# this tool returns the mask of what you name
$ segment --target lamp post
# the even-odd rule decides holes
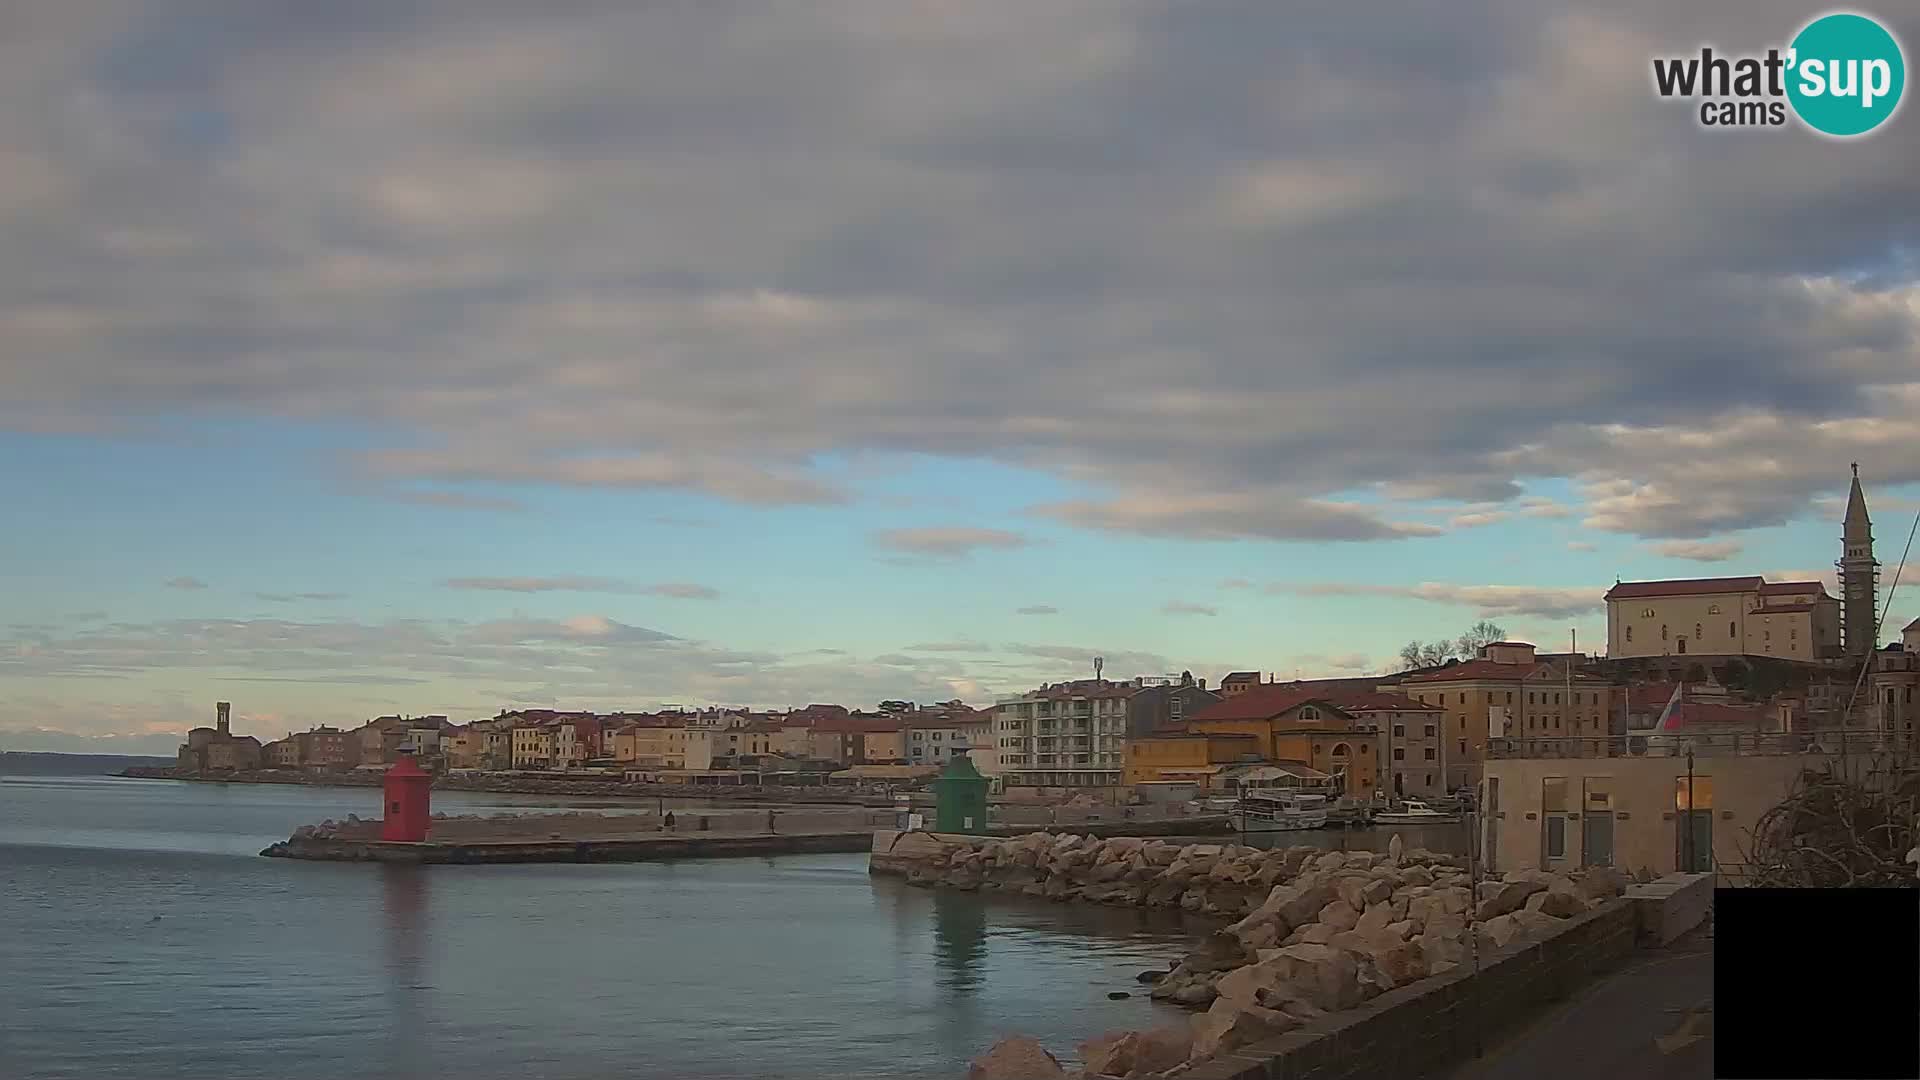
[[[1683,872],[1692,873],[1697,862],[1697,856],[1694,850],[1696,839],[1693,823],[1695,810],[1694,799],[1694,753],[1690,742],[1685,751],[1687,770],[1687,803],[1684,824],[1686,863]]]

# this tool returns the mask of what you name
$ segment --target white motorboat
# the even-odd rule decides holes
[[[1229,819],[1236,831],[1243,833],[1298,831],[1323,828],[1328,822],[1327,798],[1322,795],[1273,790],[1244,792]]]
[[[1418,800],[1406,800],[1400,810],[1379,810],[1372,815],[1372,823],[1376,825],[1409,825],[1458,823],[1461,819],[1460,814],[1441,812]]]

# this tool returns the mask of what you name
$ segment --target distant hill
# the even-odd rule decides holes
[[[0,775],[30,776],[35,775],[108,775],[130,767],[168,767],[176,763],[174,758],[139,756],[0,751]]]

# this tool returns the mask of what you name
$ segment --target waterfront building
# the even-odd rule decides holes
[[[945,766],[956,750],[965,751],[970,745],[967,725],[972,720],[971,711],[965,714],[917,712],[902,714],[903,730],[909,764]]]
[[[261,749],[262,764],[273,768],[297,768],[299,764],[299,746],[297,741],[292,735],[263,745]]]
[[[179,747],[176,762],[180,769],[199,773],[257,769],[261,764],[261,744],[253,736],[234,736],[230,729],[231,704],[227,702],[216,702],[216,724],[212,727],[200,727],[189,730],[186,742]]]
[[[292,735],[299,747],[299,764],[304,768],[336,769],[349,768],[358,763],[356,749],[346,731],[330,726],[320,726]]]
[[[1895,745],[1910,751],[1913,745],[1915,720],[1920,717],[1920,705],[1915,702],[1916,687],[1920,685],[1920,619],[1915,619],[1902,630],[1902,640],[1876,652],[1865,694],[1869,695],[1872,725],[1876,731],[1888,736]]]
[[[1380,791],[1381,764],[1385,744],[1377,721],[1362,718],[1332,701],[1332,696],[1312,687],[1297,687],[1286,684],[1264,684],[1202,709],[1179,727],[1187,734],[1250,736],[1253,755],[1266,763],[1296,763],[1334,776],[1347,794],[1367,797]]]
[[[1222,700],[1222,695],[1208,690],[1204,680],[1196,680],[1191,672],[1183,672],[1178,679],[1144,680],[1145,684],[1129,698],[1126,710],[1129,739],[1146,736]]]
[[[1030,789],[1042,794],[1075,794],[1096,791],[1115,797],[1123,793],[1124,751],[1127,735],[1127,708],[1130,697],[1142,687],[1137,681],[1115,682],[1099,678],[1047,685],[1028,694],[1001,699],[995,706],[995,740],[1004,787]]]
[[[897,764],[905,761],[904,722],[899,716],[875,712],[838,715],[816,715],[808,729],[807,758],[846,766],[868,764]]]
[[[552,768],[556,760],[555,731],[551,726],[523,725],[511,728],[511,765],[514,770]]]
[[[1608,680],[1568,666],[1537,661],[1531,643],[1498,642],[1485,645],[1477,658],[1405,678],[1398,687],[1408,697],[1443,710],[1441,737],[1437,750],[1443,790],[1451,791],[1477,783],[1488,737],[1598,736],[1608,734],[1613,688]]]
[[[1877,747],[1857,733],[1770,731],[1767,710],[1754,708],[1742,719],[1723,714],[1734,706],[1695,704],[1662,728],[1625,735],[1490,738],[1480,798],[1482,842],[1488,869],[1495,873],[1528,868],[1563,870],[1609,864],[1630,872],[1717,872],[1736,879],[1743,871],[1744,846],[1760,817],[1789,794],[1803,771],[1840,761],[1866,775]]]
[[[1205,794],[1221,789],[1217,778],[1233,764],[1263,761],[1259,736],[1249,733],[1228,733],[1212,734],[1169,730],[1147,735],[1130,736],[1126,743],[1124,781],[1130,787],[1146,784],[1192,784],[1198,793]]]

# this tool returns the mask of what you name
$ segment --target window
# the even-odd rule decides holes
[[[1734,621],[1729,621],[1728,626],[1728,634],[1729,638],[1733,638],[1737,636],[1736,625]]]
[[[1425,737],[1431,738],[1435,736],[1436,732],[1436,728],[1435,725],[1430,724],[1425,725],[1424,732]]]
[[[1392,727],[1392,733],[1395,738],[1402,738],[1405,736],[1405,724],[1394,724]]]
[[[937,742],[943,740],[943,733],[937,731],[932,734],[932,740]]]
[[[1466,704],[1467,699],[1467,695],[1464,691],[1459,694],[1459,703],[1463,705]]]
[[[1549,777],[1542,780],[1542,804],[1543,854],[1545,860],[1561,860],[1567,858],[1566,831],[1568,806],[1567,801],[1568,780],[1563,777]]]
[[[1332,753],[1332,757],[1338,759],[1348,757],[1351,753],[1349,745],[1345,743],[1337,743],[1333,748]]]
[[[1627,625],[1624,632],[1626,641],[1631,642],[1633,638],[1633,629],[1631,625]]]
[[[1720,614],[1720,607],[1716,604],[1710,604],[1707,610],[1707,614],[1712,615]]]
[[[1405,759],[1405,749],[1401,747],[1396,747],[1393,751],[1393,759],[1396,761],[1401,761]]]
[[[1303,706],[1299,711],[1297,715],[1299,720],[1310,721],[1319,719],[1319,712],[1312,706]]]
[[[1643,618],[1654,618],[1656,613],[1655,609],[1651,607],[1643,608],[1642,615]]]
[[[1183,712],[1184,700],[1179,697],[1172,697],[1169,703],[1170,715],[1175,718],[1179,718],[1183,716]]]
[[[1699,640],[1704,636],[1702,624],[1696,623],[1695,628],[1694,639]]]
[[[1505,704],[1512,705],[1514,700],[1513,692],[1509,691],[1505,693]]]
[[[917,742],[923,740],[923,732],[915,731],[912,735],[912,739]]]
[[[1797,640],[1797,627],[1795,628],[1790,628],[1789,635],[1790,640]]]
[[[1360,753],[1364,756],[1370,753],[1370,748],[1369,744],[1362,743],[1360,747]]]
[[[1436,759],[1436,752],[1434,748],[1430,747],[1424,749],[1424,759],[1431,761]]]
[[[1553,703],[1557,705],[1562,704],[1561,699],[1561,693],[1555,693]]]
[[[1668,640],[1669,633],[1668,632],[1668,628],[1666,624],[1662,624],[1660,634],[1663,641]]]
[[[1465,759],[1468,753],[1466,741],[1463,739],[1459,741],[1459,753],[1462,759]]]
[[[1528,692],[1528,704],[1534,704],[1536,700],[1536,695],[1532,692]]]
[[[1771,633],[1770,629],[1763,629],[1763,640],[1770,641],[1771,637]]]

